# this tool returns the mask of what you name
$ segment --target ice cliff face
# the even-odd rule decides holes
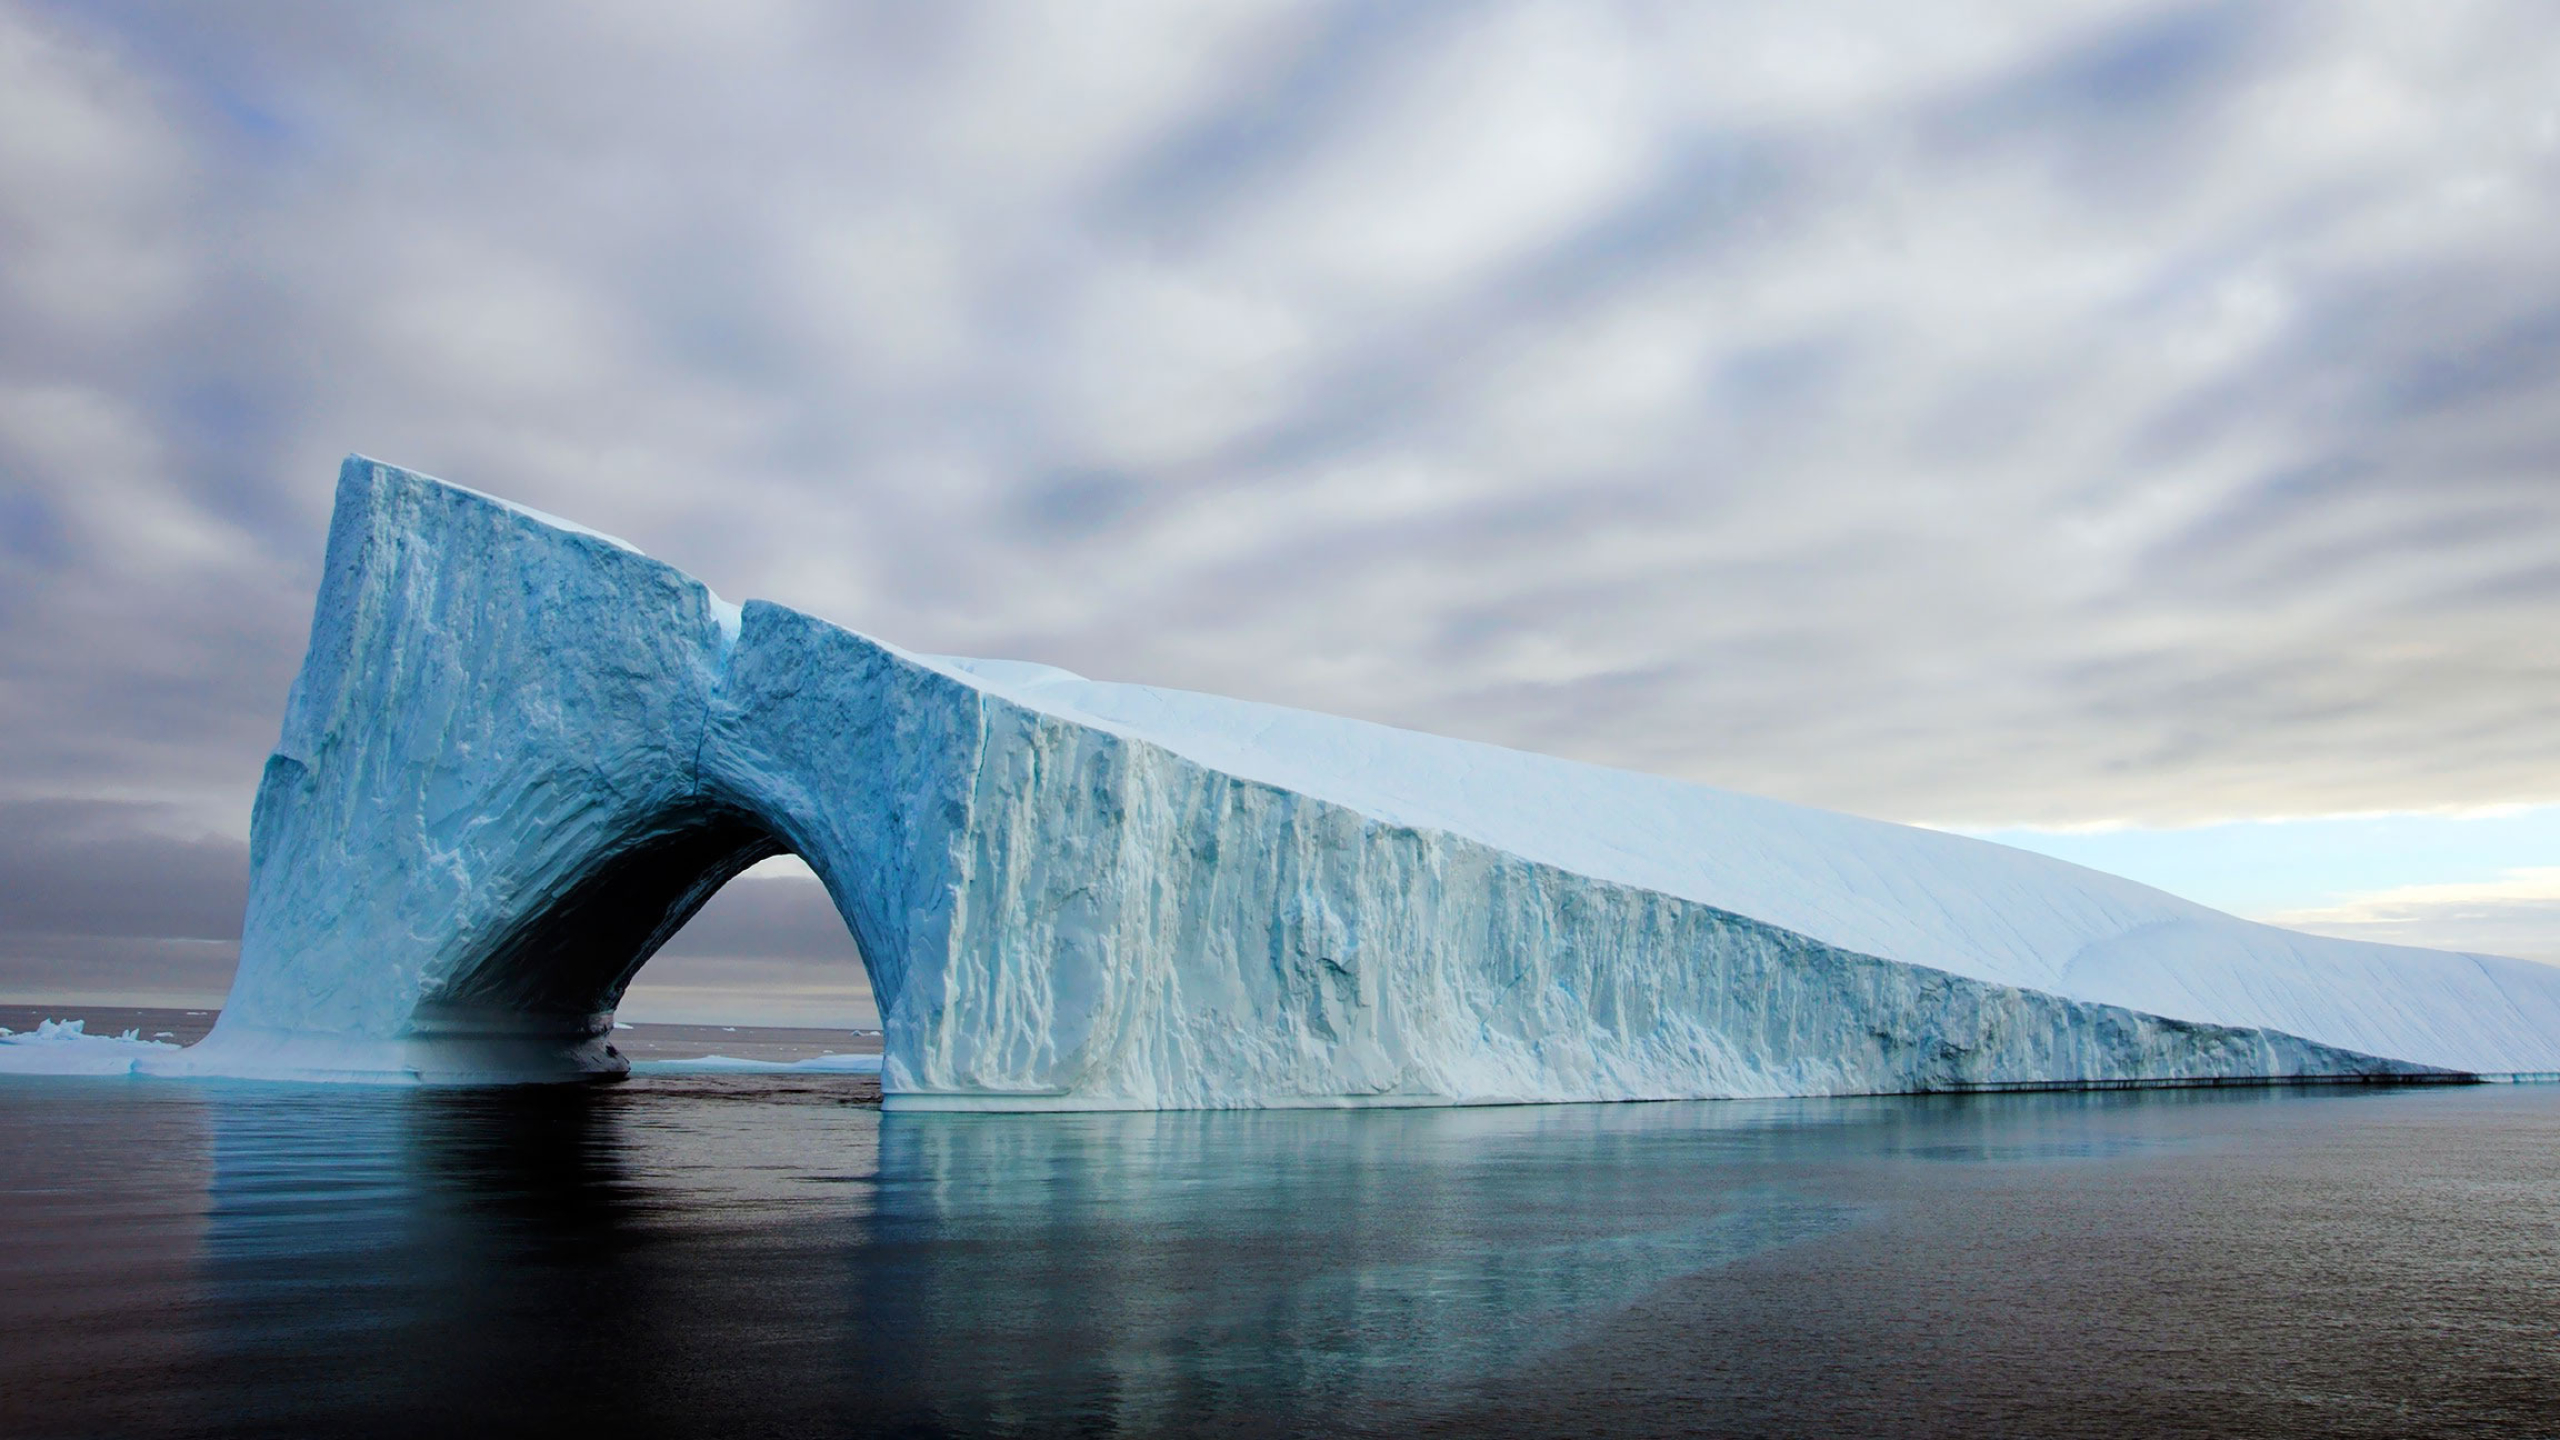
[[[884,1018],[889,1103],[906,1108],[1072,1108],[1471,1102],[1920,1091],[1981,1085],[2560,1069],[2560,968],[2311,938],[2239,921],[2111,877],[1984,843],[1328,717],[1079,678],[1033,665],[922,657],[761,601],[738,608],[620,542],[427,478],[357,458],[343,469],[313,637],[254,814],[252,892],[237,984],[213,1036],[146,1069],[325,1078],[515,1079],[617,1071],[609,1017],[635,971],[727,878],[772,853],[797,852],[825,882],[862,952]]]

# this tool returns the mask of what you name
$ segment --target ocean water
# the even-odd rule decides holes
[[[2560,1087],[2277,1089],[1401,1111],[1065,1116],[883,1115],[862,1077],[711,1076],[544,1089],[409,1092],[108,1080],[0,1078],[0,1434],[468,1436],[499,1423],[607,1435],[2560,1435]]]

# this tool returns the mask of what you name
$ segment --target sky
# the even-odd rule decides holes
[[[0,999],[216,1000],[235,957],[250,795],[302,650],[338,458],[359,450],[619,534],[734,597],[771,598],[923,651],[1036,659],[1090,674],[1302,706],[2025,844],[2254,916],[2333,933],[2560,959],[2560,42],[2543,3],[1338,4],[161,5],[0,0]],[[734,883],[640,980],[627,1015],[733,1020],[866,1013],[852,948],[804,872],[778,862]]]

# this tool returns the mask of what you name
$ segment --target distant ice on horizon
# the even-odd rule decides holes
[[[0,1075],[111,1076],[135,1074],[141,1061],[178,1052],[182,1047],[172,1043],[141,1039],[138,1029],[128,1029],[120,1035],[90,1035],[85,1020],[42,1020],[34,1031],[16,1032],[0,1026]]]

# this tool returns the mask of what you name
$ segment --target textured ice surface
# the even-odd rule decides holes
[[[2560,968],[2303,936],[2234,919],[2122,880],[1997,845],[1357,722],[1147,687],[1099,684],[1040,665],[920,656],[763,601],[732,608],[694,580],[611,539],[360,458],[344,468],[311,645],[257,803],[242,969],[214,1035],[154,1070],[371,1079],[523,1078],[617,1070],[610,1015],[635,970],[722,882],[773,852],[798,852],[826,884],[860,947],[884,1018],[889,1103],[914,1108],[1393,1104],[1912,1091],[1966,1086],[2560,1068]]]

